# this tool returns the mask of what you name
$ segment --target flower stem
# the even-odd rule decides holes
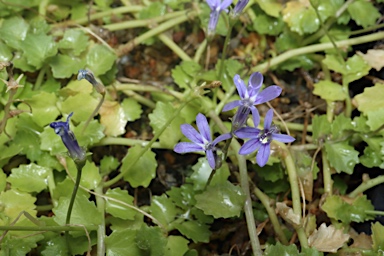
[[[99,210],[101,217],[102,222],[98,225],[97,236],[97,256],[104,256],[105,254],[105,241],[104,243],[105,235],[105,202],[103,198],[99,196],[96,196],[97,209]],[[95,190],[96,193],[102,195],[103,193],[103,189],[102,182]]]
[[[357,197],[360,193],[362,193],[367,190],[382,183],[384,183],[384,175],[383,175],[378,176],[378,177],[364,181],[354,190],[350,193],[349,192],[348,197],[353,198]]]
[[[175,42],[166,35],[163,33],[161,34],[159,34],[158,37],[161,41],[177,55],[178,55],[181,60],[186,61],[192,61],[191,57],[184,52]]]
[[[221,81],[223,78],[224,68],[224,64],[227,53],[227,49],[229,44],[229,40],[230,40],[233,27],[233,22],[230,22],[229,27],[227,31],[227,34],[224,43],[224,45],[221,58],[219,70],[218,80]]]
[[[329,195],[332,195],[333,191],[333,182],[331,176],[331,169],[328,162],[327,155],[324,149],[322,151],[322,156],[323,174],[324,190],[324,194],[325,193]]]
[[[133,161],[121,172],[118,175],[112,179],[104,183],[104,187],[109,187],[121,179],[140,158],[143,154],[144,155],[147,150],[149,150],[156,141],[160,136],[168,127],[173,120],[178,116],[183,108],[191,101],[195,99],[195,97],[193,97],[193,98],[182,103],[176,111],[168,119],[158,132],[157,132],[151,140],[141,151],[138,155],[140,157],[138,157]]]

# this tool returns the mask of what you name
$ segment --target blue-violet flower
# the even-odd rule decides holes
[[[182,124],[181,129],[182,133],[193,142],[180,142],[174,147],[174,151],[178,153],[185,153],[199,151],[205,151],[209,164],[212,169],[216,169],[216,144],[231,137],[229,133],[221,135],[212,141],[210,130],[208,122],[206,118],[203,114],[199,113],[196,117],[196,124],[198,128],[199,133],[195,128],[189,124]]]
[[[239,0],[232,11],[231,10],[230,16],[233,18],[237,18],[244,9],[248,3],[250,1],[248,0]]]
[[[222,11],[226,11],[226,10],[231,4],[233,0],[206,0],[206,1],[209,6],[211,10],[210,17],[208,25],[207,33],[208,37],[210,37],[214,35],[218,21],[220,14]]]
[[[85,159],[86,154],[84,150],[80,147],[75,137],[74,133],[70,130],[69,123],[70,119],[73,114],[73,112],[68,115],[66,122],[59,121],[50,123],[50,127],[54,129],[55,133],[61,137],[62,141],[68,150],[70,157],[74,160],[84,161]]]
[[[233,79],[237,89],[239,95],[241,99],[229,103],[224,106],[223,111],[228,111],[234,108],[240,106],[232,121],[232,130],[234,131],[242,127],[245,123],[247,119],[250,112],[252,112],[253,119],[257,121],[255,124],[258,124],[260,119],[258,111],[254,105],[265,103],[277,97],[281,94],[282,89],[276,85],[270,86],[265,89],[261,91],[260,90],[263,83],[263,77],[261,73],[256,72],[251,75],[248,84],[248,88],[238,74],[235,75]]]
[[[282,134],[278,134],[279,130],[276,126],[272,124],[273,112],[271,108],[267,113],[264,122],[264,130],[259,130],[261,129],[250,127],[244,127],[236,131],[235,130],[235,135],[240,138],[251,138],[243,144],[239,151],[239,154],[244,155],[249,154],[257,150],[258,150],[256,159],[259,166],[262,167],[266,164],[269,158],[270,152],[270,145],[273,139],[284,143],[288,143],[292,142],[296,139],[288,135]],[[253,120],[256,127],[258,124],[257,120]]]

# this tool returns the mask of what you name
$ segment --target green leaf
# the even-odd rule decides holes
[[[331,55],[327,54],[325,60],[324,58],[323,63],[330,69],[343,74],[343,83],[348,84],[363,77],[368,74],[371,68],[362,57],[356,54],[348,59],[345,63],[341,62],[337,55]]]
[[[11,183],[13,188],[19,189],[20,191],[29,192],[40,192],[47,187],[47,178],[50,173],[50,169],[32,163],[28,165],[21,165],[17,168],[12,169],[12,173],[10,175],[7,180]]]
[[[284,172],[281,166],[281,164],[274,164],[272,165],[267,165],[263,167],[256,166],[256,173],[265,180],[269,181],[274,182],[283,178],[285,177]]]
[[[147,151],[142,155],[140,155],[142,148],[139,146],[135,145],[128,150],[127,154],[122,161],[121,172],[129,168],[129,169],[124,176],[124,180],[130,183],[131,186],[135,188],[139,186],[147,187],[150,183],[153,178],[155,178],[156,174],[157,162],[155,158],[155,154],[151,151]],[[134,160],[136,163],[132,165],[131,164]]]
[[[377,19],[381,17],[381,15],[377,8],[370,2],[362,0],[357,0],[348,5],[348,9],[347,9],[352,18],[357,24],[362,26],[362,27],[366,28],[370,26],[375,25]]]
[[[101,177],[99,171],[94,162],[90,162],[88,160],[82,170],[80,185],[88,189],[95,189],[99,184],[101,180]],[[78,172],[75,164],[74,161],[70,160],[66,162],[69,170],[69,172],[74,178],[76,177]]]
[[[135,242],[136,232],[135,230],[125,229],[126,230],[113,231],[112,234],[105,238],[106,250],[106,255],[108,256],[131,255],[141,255],[141,250],[137,247]]]
[[[13,56],[11,49],[4,43],[0,41],[0,62],[6,62],[11,60]]]
[[[43,239],[44,236],[41,234],[30,234],[25,237],[12,237],[4,241],[1,246],[2,248],[2,253],[7,252],[7,254],[1,254],[4,255],[21,256],[28,255],[32,248],[36,248],[38,246],[37,243],[38,241]],[[9,234],[8,237],[10,237]]]
[[[175,218],[177,214],[180,214],[180,212],[169,198],[164,194],[160,196],[155,196],[152,198],[151,205],[149,209],[151,213],[151,215],[155,217],[159,222],[166,226],[168,224],[172,222]]]
[[[172,70],[172,77],[177,85],[181,88],[187,89],[191,88],[194,83],[194,81],[196,76],[201,70],[202,69],[200,65],[193,61],[182,61],[181,64],[180,64],[173,69]]]
[[[207,190],[202,193],[195,196],[196,202],[196,207],[204,211],[204,213],[208,215],[212,215],[216,218],[222,218],[239,217],[243,207],[244,206],[245,196],[240,188],[227,181],[226,183],[208,187]]]
[[[94,203],[95,202],[90,202],[84,194],[77,194],[72,211],[70,223],[72,224],[85,225],[99,225],[101,222],[101,216],[99,212]],[[59,225],[65,225],[66,216],[69,203],[70,200],[69,197],[61,197],[58,202],[57,206],[55,206],[52,210],[55,215],[53,218]]]
[[[114,101],[104,101],[102,106],[99,111],[100,115],[100,122],[105,128],[105,129],[104,133],[108,136],[117,136],[125,133],[125,127],[128,121],[128,117],[125,115],[124,110],[119,103],[120,102]]]
[[[12,144],[8,147],[2,144],[0,147],[0,152],[2,152],[0,156],[0,167],[1,167],[8,163],[8,160],[14,156],[15,156],[21,152],[22,151],[22,147],[20,145],[14,144]],[[6,136],[5,134],[4,136]]]
[[[312,120],[313,133],[313,137],[315,140],[324,139],[331,133],[331,124],[328,122],[327,117],[326,115],[320,115],[322,116],[315,115]]]
[[[28,212],[31,216],[36,216],[37,211],[34,209],[36,208],[35,204],[36,198],[30,195],[29,193],[21,192],[16,189],[12,189],[5,191],[0,192],[0,204],[2,208],[2,213],[10,219],[4,219],[1,215],[0,220],[0,225],[8,225],[23,211]],[[19,221],[25,219],[25,215],[20,217]]]
[[[196,203],[196,201],[194,197],[195,196],[195,192],[191,184],[184,184],[180,187],[172,187],[171,190],[170,190],[166,192],[169,196],[172,201],[179,207],[183,209],[188,209]]]
[[[83,133],[83,129],[85,124],[85,122],[81,122],[78,126],[73,129],[73,131],[76,135],[78,142],[81,147],[85,147],[91,146],[99,142],[100,142],[101,139],[105,137],[104,130],[104,126],[100,124],[97,120],[92,120],[84,131]]]
[[[140,229],[137,232],[135,241],[136,245],[142,252],[141,254],[152,256],[160,256],[164,255],[165,248],[167,243],[167,241],[162,231],[159,227],[150,227],[146,225],[142,225]]]
[[[46,59],[49,57],[55,56],[57,53],[57,46],[52,37],[44,34],[32,34],[28,33],[26,39],[21,42],[21,47],[23,51],[28,64],[33,66],[37,69],[41,68]]]
[[[283,7],[281,3],[280,3],[276,0],[256,0],[256,2],[265,13],[273,17],[278,18]]]
[[[366,214],[366,211],[373,211],[374,208],[370,201],[366,197],[366,195],[360,196],[354,199],[353,203],[348,203],[339,196],[333,195],[327,197],[323,205],[322,204],[322,209],[326,212],[328,217],[333,218],[344,223],[357,222],[362,222],[375,218],[370,215]]]
[[[290,58],[279,65],[279,68],[283,70],[290,71],[292,72],[293,71],[298,68],[302,68],[306,70],[308,70],[312,69],[315,63],[314,62],[310,57],[309,55],[302,55],[300,56],[295,56],[297,57]]]
[[[68,50],[68,49],[72,50],[74,55],[77,56],[84,51],[87,47],[88,42],[88,38],[84,32],[82,30],[78,29],[66,29],[63,38],[59,41],[58,45],[59,49],[63,49]]]
[[[112,156],[103,156],[103,157],[100,162],[100,169],[102,174],[104,173],[108,173],[111,171],[116,170],[116,169],[120,164],[119,160],[116,158]]]
[[[281,33],[284,27],[284,23],[279,15],[274,15],[279,12],[279,9],[282,9],[282,5],[274,1],[257,0],[261,8],[264,7],[269,9],[267,10],[273,10],[273,15],[268,14],[270,13],[265,13],[264,11],[259,8],[252,8],[255,13],[255,19],[253,23],[253,27],[256,31],[260,33],[260,34],[275,35],[275,36]],[[268,5],[273,6],[278,6],[278,8],[276,9],[268,8]]]
[[[107,200],[106,201],[106,212],[110,214],[115,217],[120,218],[124,220],[134,220],[134,218],[137,212],[131,208],[130,208],[115,201],[109,199]],[[131,195],[130,196],[126,190],[121,190],[120,188],[117,188],[113,189],[108,189],[105,195],[112,198],[133,206],[133,199],[134,199]]]
[[[201,242],[208,243],[211,232],[208,225],[192,220],[187,220],[181,223],[175,222],[174,225],[179,231],[182,234],[188,238],[193,240],[196,243]]]
[[[69,253],[66,241],[64,237],[58,236],[53,237],[53,238],[46,241],[42,244],[42,248],[41,253],[42,256],[51,256],[55,255],[60,256],[64,256],[69,255]]]
[[[282,11],[283,16],[283,20],[287,23],[291,30],[300,34],[301,35],[308,33],[313,33],[319,29],[319,21],[315,12],[313,8],[309,6],[302,2],[296,1],[292,1],[287,3]]]
[[[75,74],[77,74],[78,70],[84,67],[85,61],[82,59],[75,57],[71,57],[67,55],[59,54],[57,54],[57,55],[51,58],[49,62],[50,65],[52,69],[53,75],[56,78],[68,78]]]
[[[56,105],[57,101],[57,96],[53,93],[49,93],[42,90],[39,94],[35,94],[32,98],[25,100],[31,107],[33,109],[32,114],[32,120],[41,127],[45,126],[53,121],[58,117],[60,113]],[[29,111],[29,107],[25,104],[21,104],[19,108]]]
[[[61,197],[70,198],[74,187],[74,181],[73,181],[68,177],[61,182],[58,182],[51,195],[53,199],[58,201]],[[81,189],[79,189],[77,193],[77,194],[76,198],[81,197],[89,198],[89,193]]]
[[[162,128],[173,114],[176,111],[170,102],[165,103],[158,101],[155,108],[152,113],[148,115],[150,120],[150,124],[154,131],[154,134],[158,134]],[[176,143],[178,142],[182,135],[180,128],[180,125],[185,122],[183,117],[179,116],[173,119],[171,123],[170,122],[164,132],[160,135],[159,140],[160,144],[166,148],[173,148]]]
[[[74,96],[71,96],[66,99],[61,105],[61,112],[67,114],[74,112],[73,116],[72,116],[71,120],[76,121],[74,122],[86,121],[93,112],[97,105],[99,101],[91,96],[91,95],[83,93],[79,93]]]
[[[89,69],[93,72],[95,76],[98,76],[104,74],[109,70],[111,69],[117,57],[115,53],[104,45],[96,45],[91,48],[86,56],[86,62]]]
[[[352,174],[355,166],[359,161],[359,157],[358,159],[359,152],[357,151],[351,146],[346,142],[340,142],[334,143],[327,141],[325,144],[325,149],[327,153],[327,157],[330,162],[331,166],[335,168],[338,173],[343,172],[348,174]]]
[[[0,192],[4,191],[4,190],[6,187],[6,180],[7,176],[1,168],[0,170]]]
[[[327,101],[340,101],[344,100],[348,97],[347,96],[342,86],[338,84],[328,80],[324,80],[326,81],[321,81],[315,84],[314,83],[315,90],[314,88],[313,94],[320,96],[323,99]]]
[[[366,87],[363,93],[359,94],[354,97],[354,101],[356,102],[358,110],[364,114],[368,119],[366,123],[370,128],[373,131],[379,128],[384,122],[384,108],[382,107],[384,104],[384,84],[377,83],[372,87]]]
[[[164,15],[166,11],[166,7],[163,3],[159,2],[151,2],[148,7],[142,9],[139,13],[139,18],[142,19],[148,19],[156,17],[163,16]]]
[[[283,255],[296,256],[300,256],[299,252],[296,245],[292,244],[288,246],[283,245],[279,242],[278,242],[274,245],[268,245],[264,253],[265,256],[272,256]]]
[[[373,224],[373,222],[371,226],[372,234],[372,239],[373,243],[372,248],[373,250],[378,252],[384,250],[384,226],[379,223],[378,221]]]
[[[13,17],[6,19],[3,20],[0,29],[0,38],[10,47],[14,49],[21,50],[21,45],[24,40],[25,40],[28,31],[29,25],[25,20],[18,16],[13,16]]]
[[[172,236],[168,236],[168,239],[164,256],[182,256],[189,250],[188,243],[189,245],[189,241],[186,239],[180,236],[176,236],[170,235]]]
[[[42,133],[40,133],[41,142],[40,147],[41,150],[49,151],[51,155],[53,155],[62,154],[67,152],[66,148],[62,142],[60,136],[56,135],[53,129],[48,126],[47,125]]]
[[[346,136],[349,134],[347,133],[353,131],[353,129],[352,120],[349,118],[343,115],[338,115],[338,117],[337,115],[332,123],[332,139],[334,140],[343,139],[345,135]]]
[[[140,104],[135,100],[131,98],[126,98],[122,101],[121,106],[128,121],[134,121],[140,118],[142,112],[142,108]]]

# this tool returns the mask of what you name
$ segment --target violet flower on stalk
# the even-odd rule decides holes
[[[252,112],[252,115],[255,121],[256,120],[255,124],[259,123],[260,119],[258,111],[255,106],[255,105],[264,103],[276,98],[280,95],[282,90],[279,86],[275,85],[270,86],[265,89],[261,91],[260,90],[263,83],[263,77],[261,73],[256,72],[251,75],[247,86],[237,73],[233,79],[239,95],[241,99],[228,103],[224,106],[223,111],[228,111],[236,107],[240,107],[239,108],[232,121],[232,130],[235,131],[240,128],[245,124],[249,114]]]
[[[221,12],[224,11],[231,5],[232,1],[233,0],[206,0],[206,1],[209,6],[211,10],[209,22],[208,24],[207,35],[209,37],[213,36],[215,32],[219,17]]]
[[[246,6],[248,4],[249,0],[239,0],[232,11],[231,10],[230,17],[233,18],[237,18],[239,16]]]
[[[70,157],[76,162],[85,160],[86,154],[84,150],[80,147],[76,139],[74,134],[70,129],[69,125],[69,121],[73,113],[72,111],[68,116],[66,122],[59,121],[50,123],[50,127],[54,129],[55,133],[61,137],[62,141],[68,150]]]
[[[212,169],[216,169],[216,163],[217,157],[216,152],[217,150],[215,146],[220,142],[224,140],[228,139],[232,136],[229,133],[221,135],[212,141],[211,134],[208,122],[206,118],[203,114],[199,113],[196,117],[196,124],[198,128],[199,132],[190,124],[182,124],[181,129],[182,133],[193,142],[180,142],[174,147],[174,151],[178,153],[186,153],[200,151],[205,151],[209,164]]]
[[[270,145],[273,139],[284,143],[288,143],[292,142],[296,139],[288,135],[282,134],[278,134],[279,130],[276,126],[272,124],[273,112],[271,108],[267,113],[264,122],[264,128],[265,129],[261,130],[257,128],[249,127],[245,127],[235,131],[235,135],[240,138],[251,138],[243,144],[239,151],[239,154],[244,155],[249,154],[257,150],[258,150],[256,159],[259,166],[262,167],[266,164],[269,158],[270,152]],[[254,125],[257,126],[259,120],[254,118]]]

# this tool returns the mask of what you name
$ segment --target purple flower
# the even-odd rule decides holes
[[[67,118],[66,122],[59,121],[57,122],[51,122],[50,127],[54,129],[55,133],[60,136],[64,144],[68,150],[70,157],[74,160],[84,161],[85,159],[86,154],[84,150],[80,147],[75,137],[74,133],[70,130],[69,123],[70,118],[73,114],[73,112],[72,111]]]
[[[234,18],[238,17],[248,3],[250,1],[248,0],[239,0],[235,6],[231,13],[231,17]]]
[[[282,134],[278,134],[279,130],[276,126],[272,124],[273,112],[271,108],[267,113],[264,122],[264,128],[265,129],[261,130],[257,128],[249,127],[245,127],[235,131],[235,135],[241,138],[251,138],[243,144],[238,153],[243,155],[248,154],[258,150],[256,159],[259,166],[262,167],[267,163],[270,153],[270,145],[273,139],[284,143],[288,143],[292,142],[296,139],[288,135]],[[253,120],[256,127],[258,125],[257,120]]]
[[[182,124],[181,129],[182,133],[193,142],[180,142],[174,147],[174,151],[178,153],[185,153],[199,151],[205,151],[208,159],[209,164],[212,169],[215,169],[216,165],[216,149],[215,147],[218,142],[231,138],[231,134],[224,134],[217,137],[213,142],[211,137],[210,130],[208,122],[206,118],[203,114],[199,113],[196,117],[196,124],[198,128],[199,132],[189,124]]]
[[[263,83],[263,77],[261,73],[255,71],[250,77],[247,87],[242,79],[236,74],[234,78],[234,82],[236,86],[239,95],[241,99],[229,103],[224,106],[223,111],[228,111],[234,108],[239,106],[239,108],[233,119],[232,123],[234,131],[242,127],[245,123],[250,112],[252,112],[253,117],[256,121],[255,125],[258,124],[260,119],[258,111],[255,106],[255,105],[264,103],[273,99],[277,97],[281,94],[282,89],[276,85],[270,86],[265,89],[261,91],[260,90]]]
[[[206,0],[207,3],[211,9],[210,17],[208,25],[208,32],[207,30],[208,37],[210,37],[214,35],[215,31],[218,21],[220,14],[222,11],[226,11],[227,8],[231,5],[232,1],[233,0]]]

